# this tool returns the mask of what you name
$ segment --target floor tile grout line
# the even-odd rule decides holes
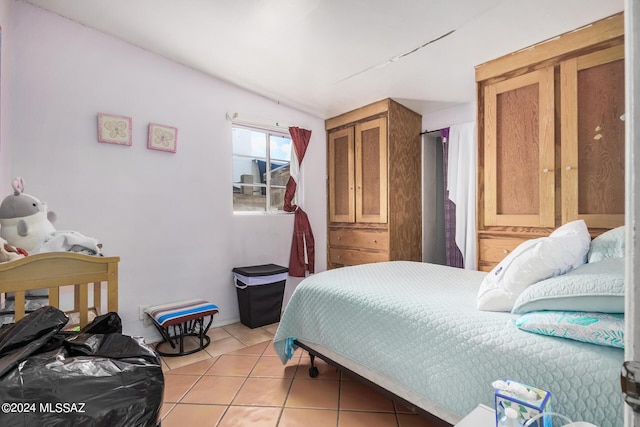
[[[169,403],[173,403],[174,405],[178,405],[182,400],[193,388],[200,381],[204,374],[200,374],[197,380],[180,396],[177,401],[173,402],[167,402]],[[168,412],[170,412],[176,407],[174,406],[171,411]],[[164,401],[163,399],[163,403],[165,403]],[[168,415],[168,413],[164,416]]]
[[[286,408],[286,403],[292,388],[293,381],[296,377],[297,372],[300,368],[300,363],[302,360],[302,355],[296,366],[296,371],[289,387],[285,401],[282,405],[234,405],[233,402],[242,387],[241,386],[230,404],[225,404],[188,403],[188,404],[207,406],[224,406],[225,408],[220,418],[220,423],[231,406],[244,407],[263,407],[280,408],[277,425],[279,425]],[[359,409],[348,410],[354,412],[371,413],[388,414],[393,413],[394,415],[396,426],[400,425],[399,415],[394,406],[394,412]],[[338,406],[336,410],[337,414],[337,423],[339,423],[340,414],[347,409],[340,409],[339,405],[341,393],[341,386],[338,397]],[[178,404],[187,404],[182,402],[173,402],[173,407],[163,418],[163,419],[173,411]],[[311,410],[320,410],[318,411],[331,410],[326,408],[305,408]],[[200,379],[206,375],[205,371],[192,387],[193,388],[197,384]],[[250,375],[250,374],[245,377],[243,384],[245,384]],[[342,384],[343,379],[339,377],[340,385]],[[269,357],[269,355],[265,355],[263,349],[263,356],[265,357]],[[261,356],[259,356],[258,361],[263,357]],[[189,392],[187,391],[185,395]],[[183,396],[181,400],[185,397]]]
[[[336,427],[339,427],[340,421],[340,416],[341,412],[340,407],[341,399],[342,387],[342,383],[343,377],[342,379],[342,374],[341,372],[339,376],[338,393],[338,399],[337,412]]]
[[[229,409],[231,405],[226,405],[226,407],[219,418],[214,427],[215,427],[219,426],[222,421],[226,415],[229,410]]]
[[[268,347],[268,344],[262,351],[256,362],[246,376],[242,384],[239,388],[235,395],[221,417],[219,421],[216,425],[219,425],[237,397],[240,391],[246,383],[249,378],[262,358],[265,357],[265,353]],[[276,425],[277,426],[280,422],[284,409],[291,387],[293,383],[293,378],[292,380],[284,400],[283,404],[279,407],[280,409]],[[259,405],[236,405],[239,406],[244,406],[255,407]]]
[[[213,356],[204,348],[210,359],[216,359],[209,368],[202,373],[199,377],[181,396],[177,402],[165,402],[173,405],[171,409],[161,418],[161,421],[167,418],[170,413],[174,411],[176,407],[180,404],[184,398],[206,374],[215,364],[219,360],[220,356],[229,353],[224,353],[217,356]],[[220,423],[228,411],[231,405],[237,396],[240,390],[244,385],[249,377],[250,374],[253,370],[262,356],[263,356],[267,349],[269,345],[266,345],[260,354],[256,363],[253,367],[249,374],[245,376],[243,382],[231,400],[231,402],[227,405],[220,418],[216,425]],[[221,328],[232,337],[239,341],[239,342],[245,346],[244,348],[251,347],[245,343],[233,334],[225,329]],[[165,364],[169,371],[173,370],[167,363],[164,358],[160,358],[161,362]],[[261,343],[257,343],[253,345],[257,345]],[[163,400],[163,404],[165,403]],[[212,341],[215,342],[216,340]]]
[[[237,397],[239,392],[251,376],[259,362],[264,357],[275,357],[271,354],[266,354],[269,349],[268,343],[257,355],[258,359],[251,369],[248,374],[244,375],[244,380],[229,404],[200,404],[205,405],[225,406],[225,409],[220,418],[221,422],[231,406],[246,407],[265,407],[280,408],[277,425],[281,422],[282,417],[293,386],[293,382],[297,379],[310,380],[306,378],[298,377],[298,372],[305,356],[302,352],[297,361],[296,369],[291,378],[291,382],[284,401],[283,405],[234,405],[233,403]],[[369,413],[390,414],[394,415],[397,427],[400,423],[398,408],[396,404],[392,400],[393,408],[393,412],[385,411],[358,409],[349,410],[340,408],[340,401],[342,394],[342,387],[344,379],[341,374],[338,379],[339,385],[338,393],[337,418],[337,425],[339,425],[340,417],[341,413],[347,411]],[[216,356],[209,354],[211,359],[216,359],[199,377],[197,381],[182,395],[179,402],[173,402],[173,408],[167,413],[163,419],[173,411],[178,404],[187,404],[181,402],[184,398],[207,373],[223,355],[229,355],[234,352],[243,349],[238,349],[226,353],[222,353]],[[241,343],[245,348],[264,343],[272,342],[272,340],[264,341],[253,344],[249,344],[223,327],[226,333]],[[318,411],[331,410],[324,408],[303,408],[310,410],[320,410]],[[233,356],[245,356],[244,354]],[[216,376],[227,376],[225,375],[213,375]],[[167,366],[170,372],[172,369]]]
[[[290,393],[297,374],[297,372],[300,367],[299,360],[298,363],[296,366],[296,370],[290,384],[286,395],[285,400],[282,406],[283,406],[283,412],[289,397]]]

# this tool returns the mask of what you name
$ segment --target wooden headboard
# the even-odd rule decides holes
[[[31,255],[19,260],[4,263],[0,263],[0,293],[15,292],[15,321],[23,318],[25,314],[25,291],[48,289],[48,304],[60,309],[60,288],[66,286],[73,286],[74,311],[79,313],[80,324],[81,328],[88,323],[89,299],[89,284],[93,284],[93,306],[99,311],[102,306],[102,286],[106,282],[107,290],[107,312],[118,312],[118,269],[119,257],[101,257],[69,252],[54,252]]]

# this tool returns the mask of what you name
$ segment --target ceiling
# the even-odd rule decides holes
[[[472,102],[475,98],[474,66],[622,11],[624,0],[179,0],[23,0],[193,68],[287,105],[325,119],[384,98],[391,97],[422,114]]]

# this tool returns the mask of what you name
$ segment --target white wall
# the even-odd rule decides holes
[[[474,103],[461,104],[457,106],[425,114],[423,116],[422,122],[423,130],[434,131],[444,129],[456,124],[461,124],[476,121],[476,104]]]
[[[231,271],[232,267],[268,263],[288,265],[293,219],[291,215],[234,216],[232,212],[230,123],[225,119],[225,112],[238,112],[249,117],[277,120],[313,131],[303,168],[302,205],[308,213],[316,240],[316,270],[326,270],[326,186],[325,132],[323,120],[268,100],[23,2],[14,2],[12,19],[11,130],[11,175],[25,177],[25,191],[47,202],[58,218],[55,225],[58,230],[75,230],[103,241],[105,254],[120,256],[119,312],[126,334],[157,338],[157,332],[138,321],[138,306],[201,297],[220,305],[215,325],[238,320],[238,309]],[[129,147],[97,142],[97,113],[101,112],[132,117],[133,145]],[[146,149],[147,126],[151,122],[178,127],[177,154]]]
[[[10,20],[13,1],[0,1],[0,26],[2,30],[0,49],[0,151],[0,189],[10,189],[10,128],[11,125],[9,113],[10,109],[9,99],[10,89],[10,54],[12,50],[12,33],[10,25]]]

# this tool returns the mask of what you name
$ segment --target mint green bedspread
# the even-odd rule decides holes
[[[493,408],[493,391],[491,384],[494,380],[506,378],[548,390],[552,393],[552,409],[575,420],[587,421],[602,427],[623,426],[623,407],[619,378],[624,352],[619,349],[529,333],[519,330],[513,323],[520,316],[507,313],[484,312],[476,310],[476,293],[485,273],[416,262],[395,261],[335,269],[310,276],[298,285],[287,306],[274,339],[274,346],[283,363],[287,360],[288,345],[294,338],[324,346],[398,383],[446,410],[463,417],[481,403]]]

